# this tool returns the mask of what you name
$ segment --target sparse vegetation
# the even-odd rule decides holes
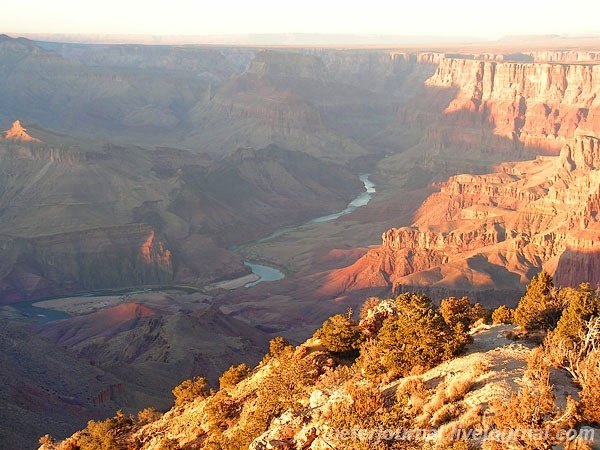
[[[142,410],[138,412],[137,417],[136,424],[140,426],[146,425],[146,424],[154,422],[162,417],[162,413],[154,408],[150,407]]]
[[[464,297],[446,299],[438,310],[427,296],[408,293],[391,300],[369,299],[370,306],[358,325],[348,313],[332,316],[315,334],[326,349],[311,344],[294,348],[282,337],[274,338],[262,363],[253,371],[244,364],[229,367],[219,379],[221,390],[208,393],[206,378],[187,380],[173,390],[178,407],[199,397],[205,401],[197,403],[203,433],[183,447],[228,450],[251,447],[252,441],[280,426],[282,435],[293,437],[311,415],[313,399],[336,398],[322,411],[316,406],[320,419],[332,429],[438,429],[436,441],[352,440],[343,442],[343,448],[356,450],[385,449],[479,449],[481,444],[457,434],[457,430],[567,429],[584,424],[600,425],[600,352],[600,321],[597,296],[586,284],[576,288],[553,289],[547,276],[541,275],[528,290],[521,306],[521,320],[524,316],[523,305],[543,294],[550,299],[542,310],[544,321],[529,320],[529,331],[519,330],[525,340],[540,332],[532,330],[539,326],[544,330],[555,322],[560,325],[548,332],[543,346],[530,351],[521,388],[489,403],[472,405],[470,393],[486,380],[494,357],[479,358],[474,354],[469,355],[469,365],[449,363],[430,372],[426,370],[458,355],[470,338],[466,329],[484,316],[481,308]],[[85,429],[56,448],[63,450],[72,444],[72,450],[127,449],[139,448],[132,438],[133,431],[160,418],[162,413],[149,408],[138,413],[136,421],[120,412],[113,418],[102,421],[90,421]],[[569,371],[581,387],[579,403],[569,397],[564,408],[557,407],[554,389],[550,382],[550,362]],[[526,436],[518,444],[527,449],[545,449],[554,443],[549,440],[537,441]],[[153,442],[156,448],[179,448],[177,441],[167,435]],[[500,307],[494,313],[494,322],[510,321],[511,309]],[[247,376],[252,376],[249,389],[231,389]],[[507,449],[501,442],[485,442],[483,449]],[[301,424],[286,425],[284,417],[301,417]],[[352,351],[360,353],[356,360],[338,356]],[[53,448],[49,437],[43,437],[45,445]],[[555,318],[562,305],[566,305],[561,317]],[[365,326],[369,339],[363,342]]]
[[[350,314],[339,314],[333,316],[324,322],[323,326],[315,333],[315,337],[319,338],[322,345],[330,352],[340,354],[354,352],[358,349],[363,339],[363,336],[357,324],[350,316]]]
[[[513,324],[515,319],[514,318],[514,313],[515,313],[514,309],[510,308],[505,305],[501,305],[493,311],[492,316],[492,324]]]
[[[251,373],[251,369],[244,363],[237,366],[232,366],[226,371],[223,374],[219,379],[219,384],[221,389],[235,386],[244,379]]]
[[[208,379],[201,377],[196,377],[191,379],[185,380],[179,385],[175,387],[172,391],[175,398],[175,406],[180,406],[197,398],[203,398],[207,396],[206,388],[208,384]]]
[[[563,303],[558,295],[551,276],[547,272],[542,271],[530,281],[527,287],[526,294],[521,299],[515,311],[514,316],[515,323],[527,331],[544,330],[551,329],[555,327],[562,313],[563,307]]]
[[[542,348],[537,348],[530,356],[524,379],[526,384],[519,389],[517,393],[512,393],[508,399],[499,398],[494,400],[490,405],[494,415],[494,423],[497,428],[503,430],[551,430],[553,436],[559,428],[570,429],[576,424],[576,406],[574,401],[570,398],[564,411],[559,410],[556,405],[552,387],[550,383],[548,366]],[[522,434],[524,448],[538,449],[547,448],[552,442],[541,441],[532,435]]]
[[[127,432],[130,431],[133,425],[133,420],[121,411],[117,411],[115,417],[107,419],[103,421],[96,421],[92,420],[88,422],[87,427],[76,436],[76,443],[79,450],[102,450],[111,449],[118,450],[127,448]]]

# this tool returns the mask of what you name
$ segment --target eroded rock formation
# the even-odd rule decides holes
[[[452,289],[469,291],[496,290],[518,290],[541,268],[553,273],[558,285],[576,285],[587,280],[594,285],[600,284],[600,275],[595,269],[600,258],[600,162],[598,158],[599,138],[579,130],[577,136],[564,146],[559,156],[543,156],[531,161],[501,164],[496,173],[481,175],[458,175],[441,184],[438,192],[431,195],[418,210],[413,226],[387,230],[382,236],[382,245],[371,250],[352,266],[333,272],[328,279],[341,290],[390,285],[394,290],[417,289],[445,292]]]
[[[536,149],[556,153],[572,138],[578,126],[595,129],[600,125],[595,118],[600,104],[597,99],[600,88],[600,66],[595,64],[560,64],[552,62],[504,62],[457,58],[443,58],[433,76],[425,84],[434,88],[457,88],[457,94],[444,111],[450,121],[457,125],[463,124],[472,128],[487,124],[493,128],[494,134]],[[560,60],[564,57],[568,62],[580,56],[569,57],[551,53],[540,57],[549,61]]]

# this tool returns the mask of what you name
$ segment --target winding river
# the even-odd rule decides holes
[[[332,221],[350,213],[360,207],[367,205],[376,191],[374,183],[368,179],[370,174],[363,174],[359,176],[364,186],[364,191],[348,204],[346,208],[339,212],[315,218],[307,222],[294,226],[283,227],[253,242],[262,243],[295,230],[305,225]],[[70,317],[68,313],[38,307],[34,305],[43,300],[34,300],[8,305],[9,308],[17,312],[20,318],[30,322],[45,323]],[[260,278],[243,286],[247,288],[262,282],[276,281],[285,277],[284,273],[275,268],[249,261],[243,262]],[[117,295],[125,295],[169,288],[187,291],[188,289],[181,287],[164,286],[151,288],[138,289],[110,290],[79,294],[75,297]],[[192,293],[198,289],[189,288]]]
[[[367,205],[376,191],[376,186],[369,178],[370,174],[363,174],[359,177],[363,184],[365,190],[349,203],[346,208],[339,212],[315,218],[305,223],[294,226],[283,227],[255,241],[257,243],[262,243],[283,235],[306,225],[327,222],[335,220],[345,215],[349,214],[358,208]],[[251,283],[246,284],[245,287],[251,287],[261,282],[274,281],[282,279],[285,275],[280,271],[274,268],[245,260],[244,264],[249,267],[252,271],[259,279]]]

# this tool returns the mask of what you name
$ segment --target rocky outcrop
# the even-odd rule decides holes
[[[322,60],[316,56],[293,52],[268,50],[263,50],[258,52],[254,58],[248,65],[245,72],[249,74],[254,74],[261,77],[284,78],[307,78],[319,80],[325,80],[328,76]]]
[[[387,285],[398,291],[418,289],[434,294],[458,290],[475,292],[490,289],[519,291],[535,272],[544,269],[553,274],[559,285],[576,285],[587,280],[594,285],[600,284],[600,277],[595,269],[599,260],[600,248],[597,244],[600,230],[600,166],[598,162],[599,138],[579,131],[569,144],[564,146],[559,156],[539,157],[535,160],[500,165],[497,173],[482,175],[458,175],[441,184],[438,192],[431,195],[417,212],[413,226],[387,230],[382,236],[382,245],[370,251],[350,267],[332,272],[328,279],[340,292]],[[486,292],[480,300],[490,302],[490,296]]]
[[[458,88],[457,94],[444,111],[452,123],[473,127],[488,123],[493,129],[494,134],[536,149],[557,153],[573,137],[578,126],[595,129],[598,124],[587,121],[588,116],[595,117],[599,104],[597,98],[600,88],[600,65],[575,64],[502,62],[457,58],[444,58],[440,62],[435,74],[425,84],[433,88]],[[549,54],[544,57],[552,59]]]
[[[12,124],[11,128],[2,133],[4,138],[4,139],[13,141],[32,142],[41,142],[40,140],[29,135],[26,130],[21,124],[19,120],[17,120]]]

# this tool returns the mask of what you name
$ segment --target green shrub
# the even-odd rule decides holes
[[[441,301],[440,308],[440,312],[447,324],[451,327],[455,327],[458,323],[462,323],[465,329],[469,329],[478,321],[487,317],[487,312],[480,303],[471,303],[468,297],[457,298],[455,297],[449,297]]]
[[[514,315],[515,323],[527,331],[544,330],[551,329],[555,327],[562,313],[563,305],[554,286],[552,278],[547,272],[543,271],[534,277],[528,285],[526,293],[521,299],[515,311]]]
[[[358,349],[362,340],[362,334],[356,322],[350,318],[348,314],[338,314],[328,319],[319,330],[315,333],[315,337],[319,338],[323,346],[329,351],[333,353],[344,353],[351,352]]]
[[[575,343],[586,330],[586,323],[593,316],[600,314],[600,299],[597,294],[593,291],[588,283],[581,283],[577,289],[569,287],[565,288],[560,291],[560,295],[563,301],[567,305],[555,328],[558,335],[569,340],[571,343]]]
[[[366,376],[373,379],[385,374],[394,377],[400,375],[404,376],[409,375],[414,367],[430,368],[458,354],[470,339],[462,323],[458,323],[453,327],[449,326],[438,312],[430,307],[432,301],[424,296],[413,294],[403,294],[397,298],[398,312],[396,316],[387,318],[377,336],[365,343],[361,348],[361,353],[357,364]]]
[[[501,305],[493,311],[492,316],[492,320],[493,324],[510,324],[514,323],[514,309],[510,308],[505,305]]]
[[[237,366],[232,366],[227,370],[223,374],[219,379],[220,389],[236,386],[238,383],[250,375],[251,369],[244,363]]]
[[[175,398],[175,406],[180,406],[197,398],[205,398],[207,395],[206,389],[208,382],[207,378],[200,377],[196,377],[184,381],[173,389],[172,392]]]

